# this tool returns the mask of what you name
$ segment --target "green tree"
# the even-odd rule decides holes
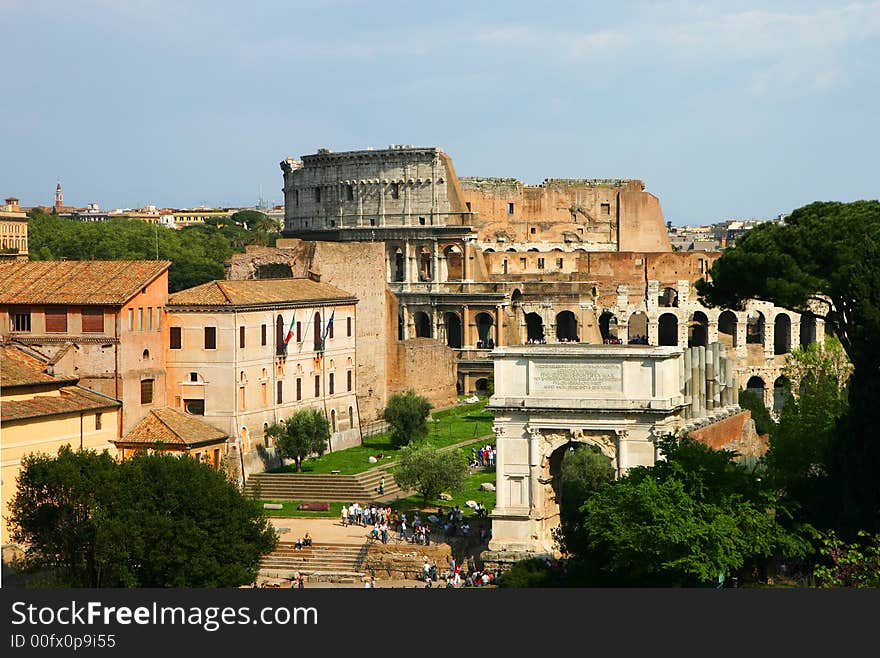
[[[749,297],[766,300],[801,313],[819,312],[842,345],[853,365],[853,371],[849,386],[849,410],[837,426],[832,442],[829,476],[840,513],[835,523],[838,531],[851,538],[860,529],[880,531],[880,489],[876,485],[880,474],[880,409],[880,342],[876,338],[880,333],[880,200],[848,202],[816,202],[793,211],[784,223],[759,226],[740,237],[735,245],[714,262],[708,279],[696,283],[701,298],[706,304],[740,308]]]
[[[599,448],[589,445],[579,445],[570,451],[566,451],[563,458],[560,476],[561,480],[560,524],[554,535],[563,551],[569,553],[579,553],[585,548],[574,543],[581,535],[578,526],[581,520],[580,508],[591,495],[614,480],[614,469],[611,459],[604,455]]]
[[[395,482],[404,490],[415,490],[423,496],[425,503],[436,498],[442,491],[454,492],[460,490],[468,473],[467,459],[463,453],[457,450],[441,451],[430,445],[415,446],[410,444],[401,450],[399,462],[392,472]]]
[[[866,588],[880,588],[880,534],[872,536],[863,531],[858,533],[858,540],[847,543],[842,541],[832,532],[823,538],[822,546],[819,552],[824,562],[814,568],[814,573],[823,588],[851,587]]]
[[[838,512],[829,493],[828,473],[834,436],[838,422],[848,411],[847,383],[851,370],[851,366],[838,340],[828,336],[823,346],[815,342],[806,348],[798,348],[787,357],[783,372],[791,383],[791,396],[781,411],[778,426],[770,440],[769,448],[764,458],[768,473],[785,492],[786,498],[797,505],[797,517],[825,527],[832,525]]]
[[[296,472],[302,472],[302,461],[312,454],[323,455],[327,448],[330,437],[329,424],[325,415],[319,409],[304,409],[296,412],[283,423],[274,423],[267,429],[266,433],[275,439],[279,454],[282,458],[295,460]]]
[[[222,473],[197,460],[165,454],[140,453],[120,464],[106,453],[62,448],[56,456],[42,454],[25,457],[19,477],[17,491],[9,507],[12,540],[26,544],[25,568],[51,573],[51,585],[66,587],[235,587],[254,581],[261,557],[273,549],[278,537],[256,503],[246,498]]]
[[[806,554],[810,544],[798,534],[782,527],[776,519],[787,511],[777,503],[773,491],[755,473],[733,462],[734,452],[714,450],[694,440],[667,438],[660,440],[659,448],[664,458],[651,467],[636,467],[612,484],[601,488],[586,500],[581,509],[582,518],[575,530],[581,537],[565,538],[566,544],[583,548],[573,556],[590,584],[629,586],[692,586],[714,582],[719,575],[729,575],[773,557],[794,557]]]
[[[393,395],[389,398],[387,406],[382,410],[382,418],[388,422],[390,427],[392,443],[395,447],[400,447],[427,437],[429,430],[427,421],[432,405],[425,397],[416,394],[411,388],[407,392]]]

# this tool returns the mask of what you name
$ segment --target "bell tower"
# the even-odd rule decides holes
[[[56,212],[60,211],[63,206],[63,194],[62,187],[60,179],[56,186],[55,199],[55,208]]]

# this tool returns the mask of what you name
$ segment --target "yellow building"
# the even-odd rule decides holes
[[[0,458],[2,489],[2,533],[6,533],[7,506],[14,495],[22,459],[32,453],[56,454],[59,448],[65,445],[75,448],[116,451],[112,442],[118,437],[120,402],[112,398],[78,385],[76,377],[57,377],[49,373],[49,365],[26,348],[14,346],[0,346]]]
[[[246,475],[265,470],[268,462],[277,462],[273,447],[265,441],[265,430],[302,408],[319,408],[329,420],[332,450],[358,445],[361,439],[356,384],[356,297],[331,285],[306,278],[215,281],[172,294],[167,303],[168,348],[166,354],[169,405],[218,428],[230,437],[230,452]]]
[[[5,204],[0,205],[0,258],[7,258],[11,257],[26,260],[28,255],[28,217],[20,208],[18,199],[14,197],[5,198]]]

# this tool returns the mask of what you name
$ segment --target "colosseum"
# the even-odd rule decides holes
[[[796,345],[823,339],[824,323],[818,316],[802,316],[761,301],[750,301],[742,312],[702,306],[695,293],[693,282],[706,275],[719,252],[674,252],[671,248],[659,199],[639,180],[605,179],[546,179],[539,185],[528,185],[512,178],[458,178],[450,156],[439,148],[392,145],[385,149],[332,152],[324,148],[311,155],[283,160],[285,208],[284,237],[278,247],[320,243],[371,243],[381,249],[386,290],[393,301],[389,326],[399,342],[423,337],[441,342],[454,351],[458,392],[471,393],[484,389],[492,372],[491,352],[494,347],[557,342],[644,344],[656,346],[703,346],[719,341],[733,350],[737,385],[760,393],[769,409],[779,405],[784,384],[779,373],[786,354]],[[351,260],[352,276],[358,278],[359,263]]]

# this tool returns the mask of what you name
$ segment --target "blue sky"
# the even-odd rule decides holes
[[[549,177],[640,177],[660,199],[667,221],[693,225],[729,218],[771,217],[816,200],[877,199],[880,99],[880,2],[787,1],[447,2],[262,1],[82,0],[0,0],[0,197],[19,196],[24,205],[50,204],[60,176],[68,205],[98,202],[105,208],[141,206],[253,205],[261,189],[268,200],[282,203],[280,160],[325,148],[341,150],[404,144],[440,146],[451,155],[459,175],[510,176],[534,185]]]

